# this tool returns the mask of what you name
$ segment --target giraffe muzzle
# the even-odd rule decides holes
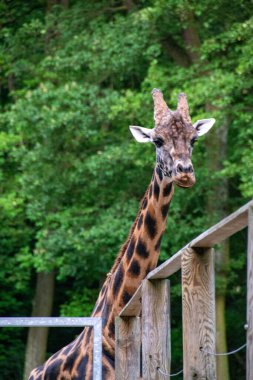
[[[194,171],[192,163],[188,161],[187,163],[181,162],[177,163],[175,172],[174,177],[174,182],[180,187],[186,187],[184,188],[192,187],[195,183],[196,182],[195,178]]]

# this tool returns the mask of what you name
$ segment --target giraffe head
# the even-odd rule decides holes
[[[214,118],[199,120],[192,125],[188,107],[187,99],[185,94],[180,94],[178,98],[178,103],[176,111],[170,110],[163,98],[162,92],[156,88],[152,92],[154,103],[154,115],[155,125],[153,129],[149,129],[136,126],[130,126],[130,130],[137,141],[142,143],[147,142],[153,143],[156,147],[156,158],[158,167],[161,169],[163,176],[171,178],[179,187],[191,187],[195,182],[195,178],[193,166],[191,161],[191,157],[194,143],[198,138],[208,132],[215,122]]]

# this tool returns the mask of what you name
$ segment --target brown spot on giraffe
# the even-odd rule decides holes
[[[101,316],[103,321],[102,374],[103,380],[115,380],[114,363],[115,346],[114,319],[124,307],[140,284],[142,280],[157,264],[162,237],[164,232],[170,204],[174,192],[173,183],[181,187],[191,187],[195,182],[194,172],[191,157],[194,141],[209,130],[214,123],[214,119],[205,119],[192,124],[189,114],[187,100],[184,94],[179,95],[177,110],[172,112],[165,103],[161,91],[154,89],[152,93],[154,102],[154,109],[155,127],[150,129],[133,126],[129,128],[136,140],[140,142],[152,142],[156,147],[156,164],[151,182],[142,200],[139,211],[126,241],[123,245],[105,282],[96,303],[92,316]],[[92,366],[92,346],[93,332],[91,328],[85,328],[75,341],[62,349],[46,361],[43,365],[32,371],[29,380],[91,380],[93,371]]]

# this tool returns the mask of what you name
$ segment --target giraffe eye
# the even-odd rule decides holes
[[[197,137],[195,137],[191,139],[190,143],[193,148],[194,145],[196,141],[197,143],[198,138],[197,140]]]
[[[164,144],[164,140],[160,137],[156,137],[153,141],[157,148],[158,147],[159,148],[160,147]]]

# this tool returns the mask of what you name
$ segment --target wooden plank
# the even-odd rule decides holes
[[[168,376],[162,376],[160,370],[168,375],[170,372],[171,350],[170,335],[170,286],[168,280],[156,280],[154,281],[144,280],[142,286],[142,351],[143,379],[148,380],[157,380],[163,378],[168,378]]]
[[[115,320],[116,337],[115,348],[115,380],[137,380],[140,375],[140,337],[141,333],[140,324],[140,317],[116,317]]]
[[[147,279],[151,279],[166,278],[173,274],[181,268],[181,257],[184,251],[188,247],[211,247],[215,244],[220,242],[242,229],[246,227],[248,223],[248,209],[253,206],[253,201],[251,201],[215,225],[210,228],[206,231],[191,241],[187,246],[183,248],[177,253],[163,263],[148,274]]]
[[[247,266],[247,326],[248,324],[247,333],[247,380],[253,380],[253,207],[250,207],[248,214],[248,242],[247,261],[248,259]]]
[[[251,201],[218,223],[207,230],[192,241],[189,245],[191,247],[212,247],[214,244],[219,243],[234,234],[247,226],[248,222],[248,211],[249,207],[253,206],[253,201]]]
[[[216,380],[215,356],[206,353],[200,349],[210,352],[215,352],[215,302],[214,279],[214,271],[213,254],[210,249],[198,248],[196,251],[190,248],[184,251],[182,258],[182,286],[183,318],[183,340],[184,362],[184,380]]]
[[[141,284],[130,300],[121,311],[119,315],[120,317],[131,316],[139,316],[141,309]]]
[[[181,259],[182,251],[186,248],[184,248],[163,263],[158,267],[151,271],[146,278],[151,280],[158,279],[163,279],[170,276],[179,270],[180,270],[181,266]]]

